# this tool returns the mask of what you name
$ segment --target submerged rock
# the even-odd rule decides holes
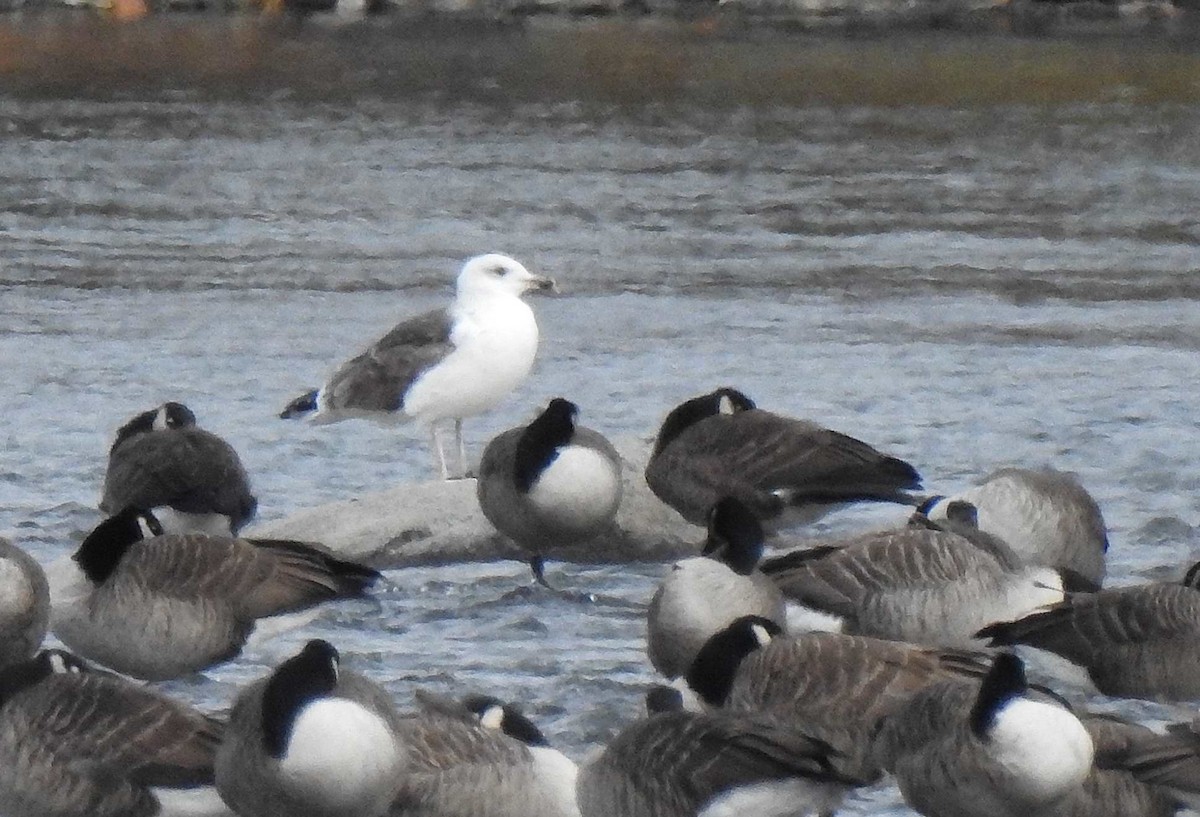
[[[529,556],[491,526],[478,506],[474,479],[403,484],[388,490],[298,511],[284,518],[255,525],[242,535],[257,538],[286,538],[320,542],[342,556],[357,559],[380,568],[505,559],[526,560]],[[614,528],[591,541],[560,550],[552,549],[545,554],[550,560],[595,563],[638,561],[667,561],[699,552],[705,531],[686,522],[649,491],[642,474],[649,451],[645,441],[615,440],[623,461],[623,495]]]

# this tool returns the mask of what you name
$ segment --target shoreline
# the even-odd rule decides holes
[[[762,12],[724,6],[669,13],[575,17],[565,13],[528,16],[401,11],[363,18],[166,11],[125,23],[94,9],[59,9],[0,14],[0,92],[22,97],[143,97],[182,92],[203,98],[250,99],[285,95],[288,99],[333,101],[371,99],[509,106],[582,102],[599,106],[696,105],[709,110],[788,106],[1063,104],[1117,102],[1200,103],[1200,14],[1157,4],[1138,14],[1094,19],[1081,13],[1099,4],[1050,5],[1023,0],[1018,4],[955,7],[959,12],[931,16],[932,4],[904,6],[873,16]]]

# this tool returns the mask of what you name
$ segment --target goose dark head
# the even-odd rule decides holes
[[[699,651],[686,675],[688,686],[710,706],[719,707],[725,703],[738,670],[745,658],[780,634],[782,630],[774,621],[758,616],[744,616],[737,619],[724,629],[711,637]]]
[[[970,714],[970,726],[973,733],[982,740],[986,740],[998,715],[1009,703],[1025,694],[1029,689],[1022,661],[1014,654],[1005,652],[997,655],[991,667],[981,682],[980,690]]]
[[[684,711],[685,708],[683,694],[680,689],[664,684],[655,684],[646,692],[645,701],[647,714],[652,715],[670,712]]]
[[[1181,583],[1185,586],[1195,589],[1200,589],[1200,562],[1197,562],[1188,569]]]
[[[685,401],[669,412],[660,427],[652,456],[657,455],[671,442],[688,428],[706,418],[721,414],[729,415],[755,408],[754,402],[742,392],[732,388],[725,387],[689,400]]]
[[[525,494],[530,490],[540,474],[556,457],[560,448],[568,444],[575,434],[578,407],[568,400],[556,397],[550,401],[545,410],[524,429],[517,443],[514,466],[514,479],[517,489]]]
[[[138,434],[154,431],[192,427],[196,425],[196,416],[185,404],[170,401],[156,408],[140,413],[119,428],[112,449],[116,447],[126,440]]]
[[[765,534],[761,523],[752,511],[741,501],[732,497],[725,497],[718,501],[709,513],[708,534],[703,551],[704,555],[722,562],[739,575],[748,576],[754,571],[762,557],[765,545]]]
[[[151,512],[133,507],[129,507],[99,523],[83,541],[73,556],[88,580],[95,584],[101,584],[111,575],[130,547],[142,540],[162,535],[163,528]]]
[[[66,651],[57,649],[43,650],[33,657],[0,669],[0,705],[21,691],[32,686],[53,675],[66,674],[78,674],[87,671],[87,667],[81,659]]]
[[[264,748],[271,757],[280,758],[285,754],[297,715],[311,701],[326,696],[336,688],[339,676],[339,654],[333,646],[324,640],[315,639],[309,641],[300,653],[286,660],[275,669],[264,686],[262,704],[262,735]]]
[[[465,696],[462,700],[463,705],[475,714],[484,727],[499,730],[510,737],[530,746],[549,746],[549,742],[537,726],[514,706],[489,695],[476,694]]]

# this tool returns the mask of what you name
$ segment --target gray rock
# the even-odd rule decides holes
[[[282,519],[256,524],[242,535],[254,538],[285,538],[319,542],[344,557],[356,559],[380,568],[508,559],[526,561],[527,555],[495,530],[484,517],[476,499],[474,479],[406,484],[384,491],[302,510]],[[704,529],[687,523],[649,491],[642,474],[649,451],[646,441],[627,439],[614,441],[623,459],[624,492],[614,529],[587,543],[546,553],[551,560],[593,563],[640,561],[666,561],[698,553],[704,540]]]

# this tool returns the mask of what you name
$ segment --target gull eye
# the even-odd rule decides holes
[[[503,277],[507,275],[509,270],[506,266],[497,265],[489,270],[490,273],[498,277]]]

